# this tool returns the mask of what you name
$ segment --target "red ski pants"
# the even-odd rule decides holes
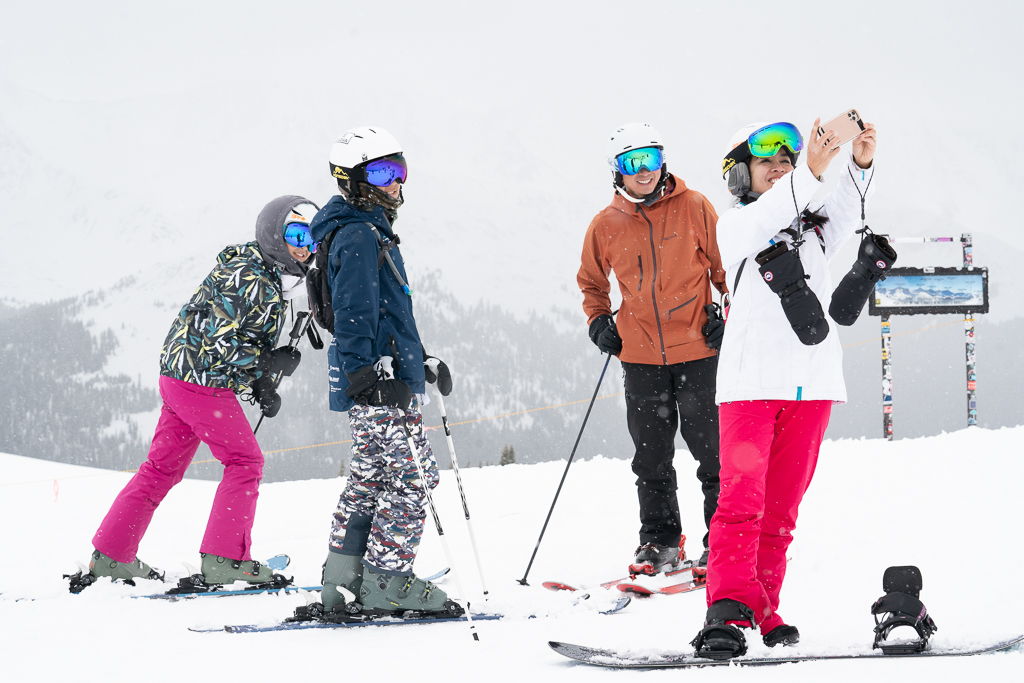
[[[813,476],[821,443],[831,412],[832,401],[762,400],[727,402],[720,405],[720,493],[718,507],[711,524],[707,590],[708,604],[724,599],[736,600],[751,608],[762,633],[766,633],[785,622],[776,612],[786,568],[786,551],[791,542],[799,505]]]
[[[216,492],[200,551],[238,560],[250,560],[251,533],[264,460],[262,452],[237,398],[231,390],[206,387],[161,375],[158,388],[164,402],[147,459],[116,498],[93,539],[93,547],[119,562],[135,561],[139,544],[149,525],[156,509],[173,486],[181,481],[202,440],[208,445],[212,453],[224,466],[224,474]]]

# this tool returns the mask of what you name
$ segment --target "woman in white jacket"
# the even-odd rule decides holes
[[[719,361],[716,401],[720,409],[721,495],[710,529],[710,554],[707,576],[708,613],[704,627],[693,642],[699,656],[726,659],[746,652],[744,634],[735,626],[758,627],[767,646],[795,644],[800,637],[796,628],[785,623],[776,611],[798,507],[813,474],[833,402],[846,401],[840,341],[834,324],[824,318],[833,290],[827,262],[861,225],[863,202],[874,171],[875,129],[871,124],[853,141],[851,155],[837,187],[816,201],[824,187],[821,177],[840,149],[834,130],[820,131],[816,120],[808,140],[805,165],[796,165],[804,143],[797,128],[787,123],[751,125],[736,133],[722,167],[737,203],[719,217],[716,236],[732,294]],[[782,252],[787,265],[767,259]]]

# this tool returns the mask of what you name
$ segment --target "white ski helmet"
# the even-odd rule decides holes
[[[648,123],[637,122],[626,124],[616,129],[609,138],[607,149],[607,160],[613,172],[618,173],[616,158],[622,153],[632,150],[647,147],[655,147],[664,150],[663,138],[655,128]]]
[[[396,200],[379,188],[366,182],[363,173],[359,170],[368,163],[378,159],[394,156],[402,157],[403,150],[396,138],[381,127],[362,126],[347,130],[335,140],[331,147],[329,161],[332,175],[337,181],[340,190],[350,201],[365,208],[370,204],[377,204],[392,212],[404,202],[401,193]]]

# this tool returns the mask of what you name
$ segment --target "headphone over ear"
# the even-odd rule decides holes
[[[742,197],[748,193],[750,189],[750,174],[749,167],[746,161],[735,163],[727,172],[726,179],[728,191],[734,196]]]

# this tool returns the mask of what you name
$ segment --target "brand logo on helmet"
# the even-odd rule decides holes
[[[332,174],[334,178],[342,180],[348,180],[349,177],[342,167],[336,165],[332,165]]]
[[[735,159],[729,158],[723,159],[722,172],[723,176],[726,173],[734,166],[738,163]]]
[[[365,162],[369,160],[368,155],[365,153],[363,153],[362,156],[362,161]]]
[[[342,135],[335,143],[347,144],[355,137],[354,133],[349,132]]]
[[[771,282],[774,278],[774,274],[770,271],[766,271],[763,276],[766,282]]]
[[[877,260],[875,264],[878,269],[883,270],[886,268],[886,263],[881,260]]]

